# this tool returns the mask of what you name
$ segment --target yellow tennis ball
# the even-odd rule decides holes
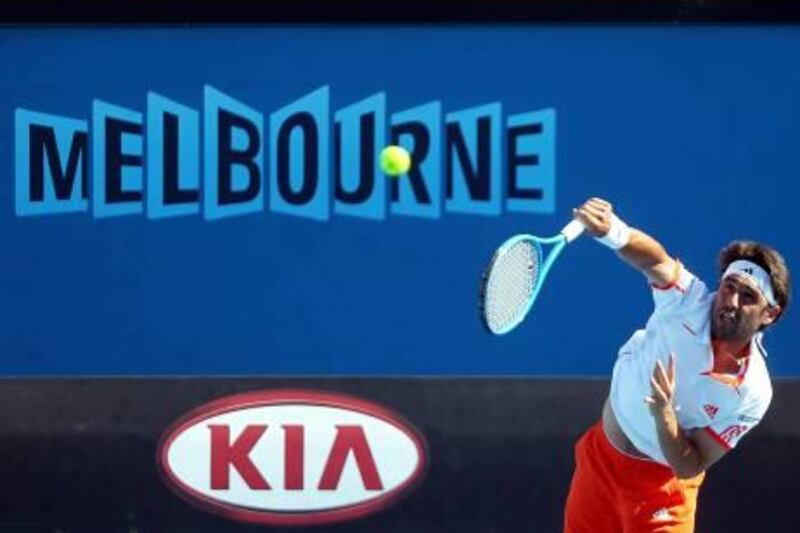
[[[390,145],[383,149],[380,154],[380,166],[382,171],[389,176],[398,176],[407,173],[411,165],[411,158],[409,152],[400,146],[394,145]]]

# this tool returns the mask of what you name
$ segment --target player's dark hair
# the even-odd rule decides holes
[[[777,322],[784,314],[790,302],[791,292],[791,283],[789,270],[782,255],[769,246],[753,241],[738,240],[732,242],[722,249],[719,255],[719,263],[720,275],[722,275],[730,264],[737,260],[747,260],[760,266],[769,274],[777,304],[781,307],[781,311],[772,323]]]

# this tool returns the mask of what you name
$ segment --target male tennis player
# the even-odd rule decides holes
[[[635,332],[619,351],[601,420],[584,434],[575,446],[576,467],[565,507],[565,533],[683,533],[693,531],[697,493],[706,469],[725,455],[763,416],[771,400],[771,385],[760,340],[764,330],[777,321],[788,305],[790,292],[789,272],[783,259],[775,250],[756,242],[736,241],[721,251],[719,261],[722,277],[717,293],[712,293],[651,237],[619,220],[607,201],[593,197],[573,213],[598,240],[617,251],[619,257],[644,274],[652,285],[655,308],[644,329]]]

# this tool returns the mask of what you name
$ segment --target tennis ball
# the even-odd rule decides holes
[[[390,145],[383,149],[380,154],[380,166],[382,171],[386,174],[395,177],[407,173],[411,165],[411,160],[409,152],[400,146],[394,145]]]

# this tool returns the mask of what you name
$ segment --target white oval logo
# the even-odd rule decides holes
[[[396,415],[378,405],[345,395],[301,390],[279,390],[253,392],[223,398],[201,406],[174,423],[163,435],[159,446],[158,461],[162,474],[177,494],[191,503],[236,520],[275,525],[305,525],[345,521],[375,512],[392,503],[423,475],[426,460],[422,436]]]

